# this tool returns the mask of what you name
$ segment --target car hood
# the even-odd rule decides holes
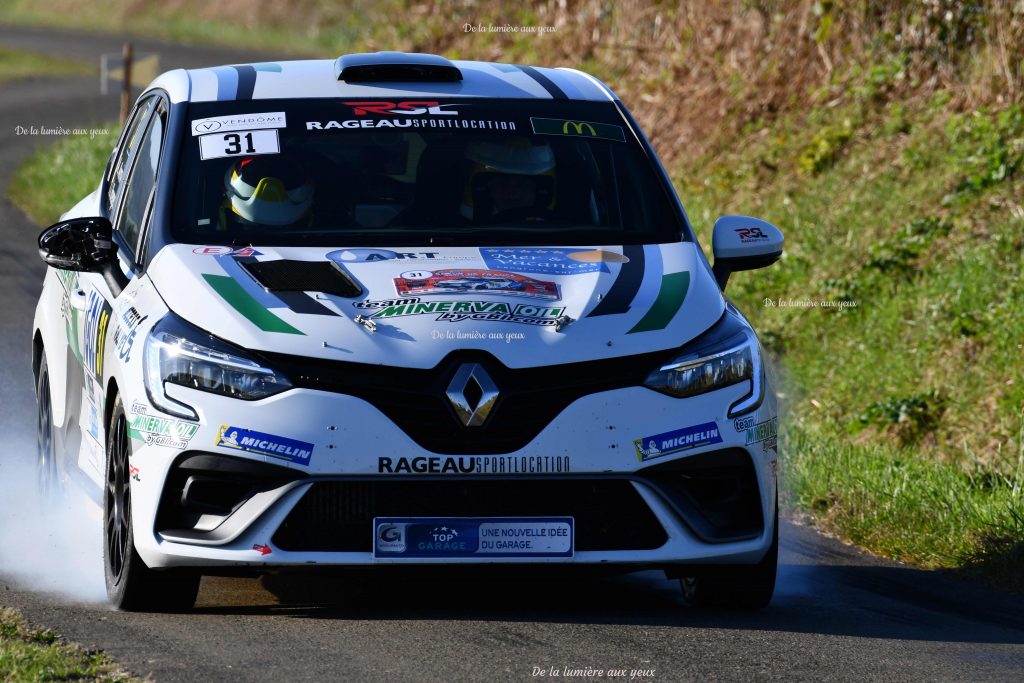
[[[548,247],[336,249],[170,245],[160,250],[147,271],[170,310],[200,328],[244,348],[336,360],[421,368],[435,367],[453,349],[484,349],[510,368],[561,364],[675,348],[700,334],[720,318],[725,306],[723,298],[695,243],[552,248]]]

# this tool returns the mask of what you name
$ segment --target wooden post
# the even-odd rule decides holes
[[[120,119],[122,127],[126,121],[131,108],[131,84],[133,53],[133,45],[129,42],[124,44],[123,49],[123,68],[124,74],[122,87],[120,111]]]

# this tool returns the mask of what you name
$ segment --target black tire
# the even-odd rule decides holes
[[[37,375],[36,389],[37,409],[37,489],[39,499],[44,508],[49,508],[59,494],[61,486],[56,459],[56,449],[54,439],[54,430],[48,366],[44,353],[41,357]]]
[[[104,494],[104,569],[108,598],[115,608],[128,611],[178,612],[190,610],[196,601],[201,576],[153,570],[146,566],[135,550],[131,514],[131,490],[129,478],[129,460],[130,448],[125,414],[121,400],[116,397],[108,431]]]
[[[698,575],[684,577],[680,580],[685,599],[691,606],[703,608],[726,608],[748,610],[762,609],[770,603],[774,592],[777,570],[779,538],[778,534],[779,520],[776,506],[772,544],[763,559],[756,564],[745,566],[732,565],[725,567],[709,567]]]

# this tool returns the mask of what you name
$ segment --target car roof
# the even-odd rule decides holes
[[[536,67],[489,62],[458,60],[449,61],[436,56],[395,53],[373,53],[388,56],[401,55],[410,59],[433,58],[455,66],[461,72],[462,81],[421,80],[412,82],[383,82],[363,81],[352,83],[339,80],[338,65],[344,59],[354,57],[367,58],[373,55],[352,55],[336,59],[283,61],[230,65],[187,70],[181,69],[162,74],[146,90],[157,88],[167,90],[172,102],[209,102],[216,101],[336,97],[354,98],[459,97],[608,101],[618,99],[608,87],[590,75],[574,69]]]

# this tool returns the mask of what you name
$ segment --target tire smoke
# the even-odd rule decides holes
[[[4,512],[0,519],[0,572],[5,580],[21,588],[51,593],[82,602],[105,602],[106,595],[102,561],[102,507],[79,487],[69,483],[53,494],[50,500],[44,501],[38,491],[35,454],[36,445],[34,436],[19,435],[8,441],[7,453],[0,460],[0,498],[3,502]]]

